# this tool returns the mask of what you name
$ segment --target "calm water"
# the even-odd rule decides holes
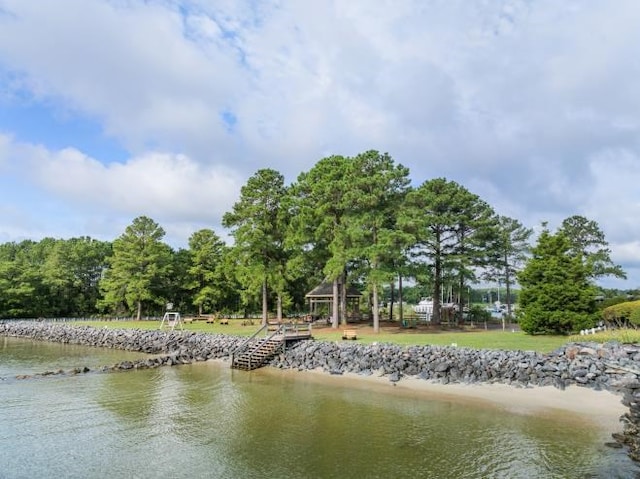
[[[129,353],[0,337],[0,478],[414,478],[639,478],[638,469],[623,452],[603,446],[610,434],[575,420],[510,414],[500,409],[447,400],[432,400],[414,393],[391,393],[392,389],[372,390],[370,385],[323,380],[303,374],[264,370],[249,373],[229,370],[226,364],[208,363],[141,371],[63,375],[21,380],[14,376],[87,365],[92,368],[137,356]]]

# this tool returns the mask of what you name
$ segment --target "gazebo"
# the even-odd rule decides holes
[[[309,302],[310,313],[313,319],[318,319],[320,315],[318,311],[320,305],[326,304],[330,313],[333,308],[333,283],[324,281],[304,296]],[[346,309],[347,319],[360,319],[360,314],[359,307],[362,294],[353,286],[348,286],[346,292]],[[340,304],[342,298],[340,296],[343,288],[339,284],[338,293],[338,303]]]

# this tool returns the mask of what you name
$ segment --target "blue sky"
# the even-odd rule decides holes
[[[544,220],[553,227],[575,213],[597,221],[610,243],[613,258],[629,272],[629,281],[607,281],[606,286],[640,287],[640,88],[640,4],[634,0],[537,0],[494,0],[490,2],[459,0],[338,1],[148,0],[0,0],[0,188],[0,242],[85,235],[111,241],[137,216],[149,215],[167,231],[167,243],[183,248],[192,232],[207,226],[224,235],[220,217],[231,208],[247,178],[261,167],[276,168],[290,181],[329,154],[353,155],[371,148],[387,152],[410,169],[414,183],[443,176],[459,182],[491,204],[498,211],[537,229]]]

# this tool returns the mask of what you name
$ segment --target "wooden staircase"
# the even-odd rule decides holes
[[[275,356],[279,352],[284,349],[285,342],[283,338],[276,338],[270,339],[266,338],[259,341],[255,346],[240,353],[233,355],[231,367],[236,369],[240,369],[248,371],[259,368],[267,364],[269,360]]]
[[[274,356],[280,352],[285,350],[288,342],[311,338],[311,329],[310,325],[301,325],[281,324],[273,327],[276,329],[269,329],[271,325],[264,325],[250,337],[239,346],[234,351],[231,355],[231,368],[249,371],[265,366]],[[264,331],[268,332],[268,336],[262,339],[256,340],[257,335]]]

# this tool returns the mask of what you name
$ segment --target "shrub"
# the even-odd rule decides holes
[[[602,312],[603,319],[609,324],[618,327],[632,327],[637,328],[640,324],[640,300],[636,301],[630,301],[607,307]]]
[[[629,299],[625,296],[615,296],[617,297],[608,298],[598,304],[598,308],[599,310],[603,310],[611,306],[613,306],[621,303],[628,302]]]
[[[472,305],[469,311],[468,319],[473,322],[479,322],[477,323],[489,321],[492,317],[490,312],[482,306],[476,305]]]
[[[518,321],[522,330],[529,334],[567,334],[595,326],[596,319],[593,314],[577,312],[568,310],[546,310],[537,305],[533,305],[528,308],[526,314],[520,313]]]

